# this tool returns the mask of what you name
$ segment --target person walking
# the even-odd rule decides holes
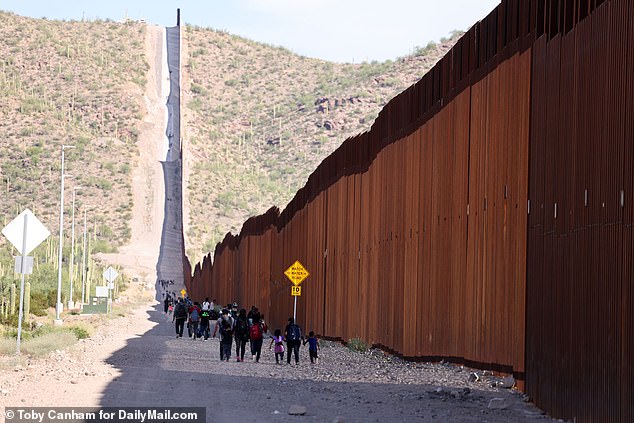
[[[201,310],[200,326],[200,330],[201,336],[203,339],[203,341],[207,341],[209,337],[210,333],[210,311],[208,310],[203,310],[202,312]]]
[[[245,353],[246,343],[249,338],[249,329],[245,309],[241,309],[235,322],[234,329],[234,335],[236,347],[236,362],[243,362]]]
[[[222,341],[222,330],[223,322],[227,321],[229,327],[233,327],[233,321],[230,316],[227,308],[221,310],[221,316],[217,320],[214,326],[214,331],[211,337],[215,338],[217,333],[219,334],[221,343],[219,343],[220,347],[220,360],[223,361],[225,357],[224,352],[225,352],[224,347]],[[229,358],[231,353],[231,348],[229,348]]]
[[[275,355],[276,364],[282,364],[284,360],[284,347],[283,343],[284,339],[281,333],[281,329],[276,329],[270,343],[269,348],[270,350],[273,346],[275,347],[274,351]]]
[[[198,336],[198,327],[200,322],[200,318],[201,310],[197,301],[189,308],[189,328],[188,326],[189,336],[194,340],[196,340]]]
[[[233,341],[233,329],[230,324],[228,320],[221,320],[220,330],[222,351],[225,360],[228,362],[230,358],[231,354],[231,349]],[[223,358],[221,356],[221,361]]]
[[[301,345],[302,338],[301,331],[300,327],[296,324],[293,317],[289,317],[288,324],[285,329],[285,337],[287,344],[287,364],[291,364],[291,354],[294,353],[295,363],[297,365],[299,365],[299,349]]]
[[[169,307],[170,301],[170,297],[168,293],[165,297],[164,302],[164,314],[167,315]]]
[[[263,340],[263,335],[266,331],[266,327],[258,318],[249,329],[249,337],[251,341],[251,347],[252,359],[257,362],[259,362]]]
[[[201,309],[203,311],[210,311],[211,309],[211,305],[208,297],[206,297],[202,304]]]
[[[309,353],[311,364],[317,364],[318,358],[318,351],[320,348],[319,342],[315,335],[314,331],[310,331],[308,339],[304,340],[303,345],[309,344]]]
[[[174,310],[172,322],[175,322],[176,336],[178,338],[182,338],[185,321],[187,318],[187,310],[181,299],[179,299]]]

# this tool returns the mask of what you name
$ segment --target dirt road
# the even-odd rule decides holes
[[[131,240],[129,244],[121,248],[118,254],[102,254],[97,257],[105,263],[121,266],[127,274],[143,281],[149,286],[153,286],[156,280],[156,268],[160,245],[164,210],[164,185],[163,172],[160,161],[165,160],[167,149],[167,138],[165,137],[166,115],[165,101],[169,90],[169,83],[164,50],[165,31],[160,26],[147,25],[146,53],[149,66],[146,89],[142,108],[144,116],[138,142],[139,154],[136,165],[132,172],[133,208],[131,223]]]

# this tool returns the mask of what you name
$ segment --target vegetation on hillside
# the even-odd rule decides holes
[[[26,18],[0,11],[0,190],[7,201],[0,202],[0,224],[9,222],[24,207],[30,207],[52,233],[58,227],[60,176],[60,148],[62,144],[75,145],[75,149],[67,150],[65,164],[67,174],[65,210],[70,215],[73,186],[78,186],[76,205],[78,214],[83,206],[89,207],[89,218],[100,238],[112,249],[126,241],[130,235],[129,221],[132,207],[131,172],[134,157],[138,154],[136,140],[141,117],[140,106],[147,68],[144,52],[145,25],[102,22],[65,22]],[[67,216],[66,225],[70,229],[70,220]]]
[[[413,54],[392,61],[351,64],[339,64],[299,56],[286,49],[252,41],[220,31],[187,26],[183,30],[183,126],[189,172],[188,191],[187,254],[193,262],[212,249],[228,231],[237,232],[247,217],[265,212],[272,204],[283,208],[319,163],[347,138],[368,129],[382,107],[394,96],[419,79],[453,44],[459,34],[455,33],[448,39],[414,48]],[[138,151],[136,142],[141,124],[145,78],[148,67],[144,51],[145,25],[132,22],[89,21],[65,22],[26,18],[0,11],[0,191],[7,200],[0,203],[0,224],[5,224],[26,207],[31,208],[53,234],[58,231],[61,144],[75,145],[66,155],[67,178],[65,233],[69,237],[72,189],[78,185],[76,207],[79,222],[82,208],[87,206],[90,227],[94,237],[94,252],[112,251],[129,239],[132,208],[131,174]],[[0,236],[0,248],[7,243]]]
[[[412,55],[392,61],[351,64],[339,64],[299,56],[283,48],[255,42],[220,31],[187,26],[183,36],[185,47],[183,56],[185,133],[191,167],[189,186],[190,225],[186,235],[188,256],[195,263],[230,231],[236,233],[246,218],[262,213],[274,204],[283,208],[322,160],[332,152],[347,138],[368,129],[381,109],[391,98],[416,81],[451,47],[460,34],[455,32],[450,39],[415,48]]]
[[[126,241],[130,235],[129,223],[132,208],[131,171],[138,153],[136,142],[141,116],[140,105],[148,67],[144,55],[145,26],[133,23],[121,24],[106,21],[78,22],[65,22],[26,18],[0,11],[0,193],[0,226],[3,227],[25,208],[29,207],[54,235],[59,229],[60,173],[60,149],[62,144],[73,145],[75,149],[66,150],[65,231],[62,299],[66,302],[68,295],[72,191],[77,186],[75,208],[76,259],[74,264],[75,300],[81,298],[80,260],[83,208],[87,209],[90,252],[110,252]],[[40,315],[55,304],[57,288],[57,252],[58,238],[53,236],[34,252],[36,266],[33,274],[26,277],[31,282],[32,312]],[[0,304],[6,307],[10,297],[11,285],[20,283],[13,271],[13,255],[17,254],[4,237],[0,235]],[[89,280],[101,282],[101,269],[89,258]],[[0,319],[8,324],[16,323],[17,317],[3,314]]]

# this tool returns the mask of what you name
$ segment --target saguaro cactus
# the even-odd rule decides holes
[[[16,288],[15,284],[12,284],[10,288],[10,314],[15,314],[16,304]]]
[[[30,311],[30,294],[31,286],[30,282],[26,282],[25,284],[24,303],[24,321],[27,322],[31,319],[29,319]]]

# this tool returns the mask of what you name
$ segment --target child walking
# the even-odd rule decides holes
[[[226,320],[223,319],[220,324],[221,344],[222,351],[223,353],[221,357],[228,361],[231,355],[231,349],[233,341],[233,330],[230,323]]]
[[[284,346],[283,342],[284,340],[281,334],[281,329],[276,329],[273,337],[269,346],[270,350],[273,345],[275,346],[274,351],[275,355],[276,363],[277,364],[283,363],[284,355]]]
[[[314,331],[310,331],[308,339],[304,340],[303,344],[309,343],[309,353],[311,364],[317,364],[318,358],[318,351],[320,348],[319,341],[315,336]]]

